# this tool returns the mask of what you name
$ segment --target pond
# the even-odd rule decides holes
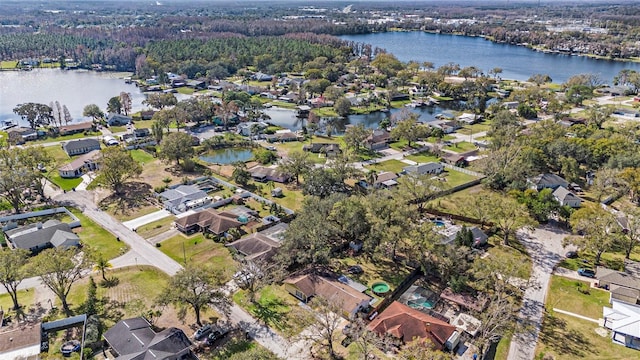
[[[251,149],[243,148],[226,148],[222,149],[209,151],[203,155],[199,156],[200,159],[208,163],[213,164],[232,164],[238,162],[245,162],[251,160],[253,157],[253,153]]]

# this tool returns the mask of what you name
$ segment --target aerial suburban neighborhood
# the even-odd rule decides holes
[[[438,4],[434,2],[274,3],[179,1],[36,2],[7,0],[0,17],[0,250],[0,359],[384,359],[427,360],[639,359],[640,355],[640,61],[638,7],[619,1],[560,2],[532,1]]]

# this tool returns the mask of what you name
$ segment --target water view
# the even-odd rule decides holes
[[[236,162],[245,162],[250,160],[254,157],[251,149],[241,148],[225,148],[227,149],[222,149],[210,151],[203,155],[199,156],[200,159],[208,163],[215,164],[232,164]]]
[[[494,43],[483,38],[421,32],[388,32],[359,35],[340,36],[345,40],[368,43],[376,47],[382,48],[393,54],[400,60],[404,62],[412,60],[420,62],[433,62],[436,68],[450,62],[457,63],[462,67],[475,66],[487,73],[491,69],[498,67],[503,69],[501,76],[506,79],[526,80],[533,74],[548,74],[554,82],[562,83],[572,76],[581,73],[588,73],[599,74],[605,82],[611,82],[613,78],[621,69],[632,69],[640,72],[640,63],[636,63],[601,60],[586,57],[544,53],[535,51],[522,46]]]

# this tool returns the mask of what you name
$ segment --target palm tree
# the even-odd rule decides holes
[[[101,272],[102,277],[105,282],[107,282],[106,276],[105,273],[107,269],[112,268],[112,264],[102,256],[99,256],[96,260],[96,262],[94,266],[94,269]]]

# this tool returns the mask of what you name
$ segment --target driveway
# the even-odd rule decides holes
[[[121,223],[128,228],[132,230],[136,229],[141,226],[163,219],[172,215],[170,212],[164,209],[127,221]]]
[[[544,305],[551,276],[555,267],[561,260],[566,250],[562,244],[562,239],[570,234],[564,230],[554,226],[549,225],[537,228],[532,231],[519,231],[518,237],[527,250],[532,261],[532,273],[531,278],[533,285],[526,289],[521,310],[519,314],[522,323],[529,325],[526,330],[522,330],[514,335],[510,346],[508,359],[527,360],[534,360],[535,350],[542,324],[544,312]]]

